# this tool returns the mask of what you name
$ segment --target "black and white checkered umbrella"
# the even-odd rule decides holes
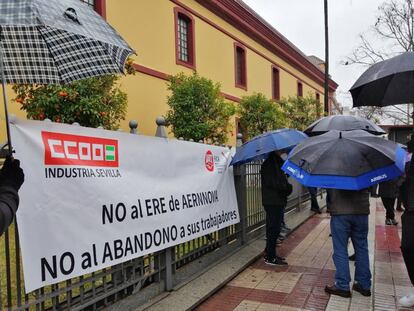
[[[79,0],[0,0],[0,70],[4,101],[9,152],[12,150],[8,120],[7,99],[5,87],[5,83],[26,84],[63,84],[90,77],[116,73],[123,73],[126,60],[134,51],[106,21],[89,6]]]
[[[114,73],[122,73],[127,57],[134,52],[113,28],[98,14],[88,5],[78,0],[0,0],[0,46],[3,56],[5,79],[7,83],[32,84],[60,84],[67,83],[84,78]]]

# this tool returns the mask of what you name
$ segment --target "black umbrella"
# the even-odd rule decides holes
[[[372,134],[377,135],[382,135],[387,133],[378,126],[372,122],[364,118],[356,116],[333,115],[325,117],[319,119],[313,123],[304,131],[307,135],[312,136],[323,134],[331,130],[347,131],[354,130],[364,130]]]
[[[348,131],[343,132],[332,130],[325,134],[307,139],[292,150],[282,168],[287,173],[306,186],[355,190],[367,188],[380,182],[393,179],[401,175],[404,170],[405,151],[395,143],[373,135],[362,130]]]
[[[353,107],[368,106],[377,106],[381,107],[386,106],[402,104],[414,103],[414,52],[405,52],[405,53],[373,65],[364,72],[350,89],[353,100]]]

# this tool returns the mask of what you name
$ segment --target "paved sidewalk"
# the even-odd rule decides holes
[[[252,310],[265,311],[276,310],[283,311],[306,310],[328,310],[332,311],[351,310],[414,310],[410,309],[398,308],[398,299],[410,290],[410,284],[399,247],[401,226],[384,226],[385,213],[380,200],[372,199],[371,204],[370,229],[369,237],[370,261],[374,277],[373,297],[365,297],[354,291],[352,298],[348,299],[335,296],[331,297],[324,292],[325,284],[333,284],[335,269],[331,258],[332,252],[332,245],[329,226],[329,216],[325,214],[315,216],[310,219],[292,234],[288,238],[278,250],[279,254],[287,258],[289,266],[285,267],[274,267],[265,265],[262,258],[258,260],[246,269],[217,293],[196,309],[202,311],[213,310],[218,311],[223,310]],[[350,263],[352,274],[355,264]],[[350,246],[349,254],[353,252]]]

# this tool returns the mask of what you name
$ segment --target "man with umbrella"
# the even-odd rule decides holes
[[[24,175],[23,171],[20,167],[20,161],[8,157],[4,163],[3,167],[0,171],[0,236],[4,233],[8,227],[12,222],[15,214],[17,210],[19,201],[18,193],[17,193],[24,181]]]
[[[411,160],[406,166],[406,178],[400,188],[401,196],[405,209],[405,211],[401,218],[402,224],[402,228],[401,249],[410,280],[414,287],[414,214],[414,198],[413,194],[414,188],[414,161]],[[413,291],[400,299],[400,304],[405,307],[410,307],[414,306],[414,289]],[[411,136],[411,140],[407,143],[408,151],[412,152],[414,148],[414,136]]]
[[[352,289],[359,292],[364,296],[371,296],[371,274],[369,266],[368,239],[368,216],[370,212],[369,192],[366,189],[358,191],[333,189],[328,189],[329,193],[329,199],[328,203],[331,216],[331,228],[333,247],[333,259],[336,269],[334,285],[325,287],[325,291],[330,294],[338,295],[344,297],[350,297],[351,295],[349,284],[351,280],[349,268],[348,249],[348,241],[351,238],[355,251],[355,259],[356,263],[355,276],[355,281]]]
[[[362,74],[351,88],[350,91],[352,95],[354,107],[367,106],[378,106],[382,107],[403,104],[409,104],[414,103],[414,52],[406,52],[384,61],[375,64],[370,67]],[[406,210],[402,218],[402,231],[401,248],[411,282],[414,286],[414,197],[413,193],[414,189],[414,165],[412,160],[411,162],[402,189],[405,194],[403,200],[405,204]],[[405,307],[410,307],[414,306],[414,291],[400,299],[400,304]],[[412,135],[410,144],[414,143]],[[414,120],[414,112],[412,116]]]
[[[325,134],[313,137],[303,142],[290,152],[289,157],[283,166],[283,170],[306,186],[327,188],[329,193],[328,208],[331,214],[331,228],[333,244],[333,258],[336,269],[335,284],[331,286],[326,286],[325,291],[331,294],[347,297],[351,297],[350,286],[350,274],[348,254],[348,240],[352,240],[356,254],[356,264],[354,290],[365,296],[371,296],[371,275],[369,267],[368,244],[367,238],[368,232],[368,217],[370,209],[368,188],[379,182],[393,179],[401,175],[404,169],[405,151],[395,143],[373,135],[364,130],[342,131],[332,130]]]
[[[282,218],[287,201],[287,198],[292,191],[292,187],[285,174],[281,169],[284,162],[279,153],[275,151],[270,153],[269,157],[263,162],[261,169],[262,201],[266,214],[266,248],[265,263],[271,265],[287,265],[285,259],[276,255],[276,244],[277,238],[280,234]]]

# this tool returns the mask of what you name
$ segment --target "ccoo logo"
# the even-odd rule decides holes
[[[214,171],[214,157],[211,151],[209,150],[208,150],[205,155],[205,166],[208,171]]]
[[[44,161],[46,165],[73,165],[88,166],[111,167],[119,167],[118,154],[118,142],[117,140],[67,134],[42,131],[41,133],[44,146],[45,154]]]

